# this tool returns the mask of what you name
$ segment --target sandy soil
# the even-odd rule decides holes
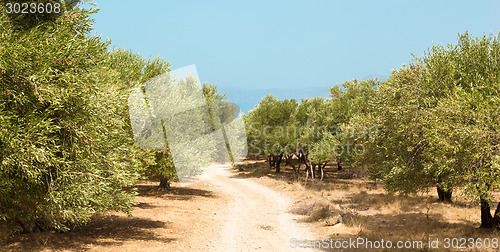
[[[139,194],[137,198],[139,204],[133,208],[133,216],[112,212],[93,219],[87,226],[81,227],[67,233],[48,232],[20,235],[9,240],[2,250],[15,251],[80,251],[84,250],[103,251],[247,251],[251,250],[272,251],[297,251],[290,247],[290,239],[294,238],[300,240],[311,239],[315,237],[307,227],[310,223],[299,223],[300,216],[290,214],[289,209],[293,201],[281,192],[256,182],[258,178],[242,178],[229,170],[228,166],[209,167],[202,181],[187,186],[174,183],[171,191],[157,190],[157,183],[149,181],[140,181],[137,186]]]
[[[328,166],[325,179],[321,182],[314,180],[295,182],[291,166],[282,167],[282,173],[277,173],[261,158],[246,160],[235,169],[226,166],[210,167],[202,180],[192,184],[173,183],[171,190],[158,190],[158,182],[141,181],[137,184],[139,204],[133,208],[133,216],[112,212],[96,217],[85,226],[77,228],[67,233],[46,232],[31,234],[17,235],[0,246],[0,251],[212,251],[305,251],[305,249],[293,249],[291,239],[303,240],[321,240],[326,238],[336,242],[360,238],[376,241],[419,241],[440,240],[440,249],[432,251],[449,251],[442,247],[444,238],[463,237],[477,239],[499,239],[500,231],[479,229],[480,213],[478,206],[463,199],[458,192],[454,193],[454,204],[439,203],[434,187],[430,192],[417,195],[387,194],[381,184],[368,180],[363,169],[346,168],[339,171],[335,165]],[[491,248],[472,248],[464,251],[499,251]],[[359,248],[341,251],[367,251]],[[496,202],[500,201],[500,193],[496,192]],[[342,219],[341,224],[337,221],[340,215]]]
[[[280,251],[297,250],[291,248],[291,239],[304,240],[310,240],[314,239],[314,235],[309,231],[305,223],[297,223],[299,217],[288,213],[289,209],[292,204],[291,200],[284,194],[245,178],[236,178],[233,174],[228,171],[229,167],[222,167],[211,167],[208,173],[208,181],[211,181],[218,191],[230,196],[230,200],[227,207],[226,212],[222,220],[223,222],[222,229],[215,243],[209,248],[214,251],[245,251],[253,249],[261,249],[264,251]]]

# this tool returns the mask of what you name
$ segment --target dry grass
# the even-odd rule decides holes
[[[316,208],[315,210],[310,213],[307,219],[307,220],[311,222],[315,221],[324,220],[332,215],[329,207],[329,205],[323,205],[321,206]]]
[[[435,188],[431,188],[429,192],[416,195],[403,195],[386,193],[380,183],[376,183],[367,179],[364,171],[344,169],[338,172],[335,165],[327,167],[325,179],[320,183],[319,179],[297,182],[293,182],[292,169],[287,166],[282,168],[283,174],[275,174],[274,169],[270,169],[263,160],[253,161],[252,172],[256,177],[263,176],[274,178],[280,181],[290,178],[285,184],[290,192],[298,199],[290,212],[307,216],[304,221],[318,223],[318,233],[324,237],[335,239],[363,237],[374,241],[378,240],[405,241],[409,240],[423,241],[427,245],[429,240],[439,239],[441,247],[445,238],[491,238],[499,238],[500,231],[480,229],[480,210],[478,206],[470,203],[459,196],[459,193],[455,192],[452,204],[438,202]],[[343,220],[343,225],[328,226],[324,225],[325,218],[342,214]],[[468,251],[497,251],[492,249],[481,249],[475,248]]]

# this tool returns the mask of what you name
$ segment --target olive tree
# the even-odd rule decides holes
[[[62,4],[63,11],[55,16],[35,18],[28,16],[7,16],[4,5],[0,5],[0,35],[2,42],[0,49],[0,162],[0,219],[11,224],[16,223],[25,232],[51,228],[61,230],[67,230],[74,225],[85,223],[93,214],[111,210],[120,210],[130,214],[134,193],[121,188],[133,185],[137,175],[127,154],[130,147],[130,141],[127,137],[127,124],[122,115],[121,95],[105,83],[101,83],[102,66],[108,55],[107,44],[89,34],[92,24],[89,15],[95,12],[59,1],[55,1]]]
[[[479,202],[481,206],[482,226],[488,228],[499,225],[498,207],[494,217],[490,214],[491,192],[498,188],[499,178],[499,118],[499,70],[500,44],[497,37],[485,36],[478,38],[471,38],[467,33],[459,36],[457,45],[433,46],[428,53],[409,64],[394,72],[388,80],[380,85],[380,89],[374,97],[372,105],[374,109],[364,116],[354,117],[351,121],[351,127],[376,126],[377,134],[356,138],[367,147],[366,155],[359,157],[358,162],[369,166],[373,176],[384,181],[387,190],[408,193],[428,190],[429,186],[437,186],[440,198],[445,199],[451,197],[451,189],[459,189],[469,199]]]
[[[292,148],[290,144],[291,139],[288,131],[290,124],[292,115],[297,107],[297,102],[293,99],[286,99],[281,101],[272,95],[266,95],[255,108],[251,110],[245,118],[249,147],[249,153],[256,155],[263,154],[267,155],[268,160],[270,167],[275,167],[276,172],[280,172],[280,165],[283,157]]]

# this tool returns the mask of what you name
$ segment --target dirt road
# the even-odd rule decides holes
[[[284,195],[272,189],[247,179],[239,178],[231,173],[228,166],[215,166],[208,169],[204,180],[211,182],[218,192],[231,196],[224,214],[221,232],[211,245],[210,250],[215,251],[246,251],[251,250],[274,251],[298,251],[290,246],[297,245],[290,239],[303,240],[313,240],[314,236],[309,231],[304,223],[298,223],[296,219],[300,218],[287,212],[292,202]],[[301,251],[306,251],[303,249],[297,249]]]
[[[280,192],[257,183],[261,178],[242,178],[230,171],[229,166],[215,166],[208,169],[202,180],[190,185],[181,185],[176,182],[170,190],[158,190],[156,181],[139,181],[137,185],[138,193],[137,200],[139,204],[133,208],[132,216],[127,216],[123,213],[111,212],[102,216],[97,216],[85,226],[77,228],[67,233],[47,232],[19,235],[10,240],[6,246],[0,246],[0,251],[81,251],[85,250],[100,251],[231,251],[308,251],[304,249],[291,249],[291,239],[310,240],[314,238],[304,223],[296,222],[302,217],[289,214],[288,210],[292,202]]]

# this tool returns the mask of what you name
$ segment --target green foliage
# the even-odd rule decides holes
[[[220,163],[231,162],[234,167],[235,163],[235,158],[233,155],[229,142],[229,138],[231,136],[233,141],[237,141],[236,136],[228,135],[228,128],[231,132],[232,127],[230,124],[238,115],[239,111],[239,107],[232,103],[226,98],[226,94],[219,94],[217,88],[214,84],[203,83],[202,89],[210,114],[210,119],[212,131],[215,132],[214,141],[216,151],[214,152],[212,160]],[[244,143],[233,145],[233,149],[237,146],[244,146]],[[243,131],[242,129],[238,129],[237,133]],[[242,150],[233,150],[237,153]]]
[[[133,133],[130,124],[128,97],[131,89],[139,87],[145,82],[159,75],[170,71],[170,64],[159,57],[147,60],[141,56],[133,53],[129,50],[124,50],[115,48],[108,53],[100,69],[99,82],[107,85],[106,90],[111,94],[117,94],[115,99],[120,112],[119,117],[126,122],[125,129],[129,146],[127,152],[122,154],[127,156],[132,163],[135,171],[143,178],[150,178],[167,177],[174,181],[177,177],[169,149],[157,150],[146,149],[138,147],[135,143]]]
[[[158,99],[148,95],[149,102],[155,101],[163,104],[161,105],[157,104],[153,107],[158,108],[162,108],[163,112],[156,115],[157,118],[165,118],[163,122],[164,126],[166,140],[174,158],[175,165],[177,169],[178,177],[188,177],[197,175],[201,172],[201,168],[210,164],[211,157],[214,155],[213,140],[209,135],[211,131],[211,119],[207,104],[201,89],[200,84],[195,78],[188,76],[187,78],[176,83],[171,81],[167,83],[167,87],[161,86],[162,89],[166,88],[165,95]]]
[[[147,148],[153,148],[155,160],[151,165],[145,166],[141,173],[145,177],[161,179],[160,187],[169,187],[169,183],[178,179],[196,176],[202,171],[201,167],[209,165],[212,160],[219,160],[223,159],[229,161],[227,142],[225,138],[225,130],[214,136],[213,132],[222,129],[225,122],[236,117],[236,107],[225,98],[225,94],[218,94],[216,86],[205,83],[201,89],[198,82],[195,78],[189,76],[184,79],[174,79],[168,74],[164,74],[138,86],[144,90],[138,89],[133,92],[130,117],[133,121],[136,144],[142,147],[147,153]]]
[[[368,113],[371,109],[369,102],[374,95],[380,84],[379,80],[373,79],[359,81],[357,80],[348,81],[343,83],[341,88],[338,84],[330,89],[332,99],[331,106],[332,106],[331,110],[332,116],[337,124],[346,123],[355,115]]]
[[[433,46],[425,56],[394,72],[388,80],[380,86],[380,90],[373,100],[373,109],[365,116],[357,116],[351,122],[351,127],[363,127],[370,126],[378,128],[377,134],[369,137],[354,139],[367,147],[366,155],[359,157],[357,162],[371,167],[372,175],[384,181],[388,190],[409,193],[428,190],[428,186],[435,185],[445,189],[460,188],[464,194],[472,199],[487,199],[491,189],[498,188],[499,182],[498,158],[499,154],[499,100],[500,86],[498,80],[499,74],[500,44],[497,37],[472,38],[467,33],[459,36],[458,45]]]
[[[349,161],[354,153],[352,145],[351,132],[346,126],[353,116],[367,114],[370,110],[369,102],[375,94],[380,83],[376,80],[357,81],[353,80],[342,84],[342,88],[336,86],[330,89],[332,95],[332,99],[324,99],[319,97],[303,99],[299,105],[295,100],[286,100],[280,101],[271,95],[264,97],[256,108],[250,111],[245,120],[250,149],[249,153],[272,155],[277,155],[281,153],[288,155],[305,156],[306,165],[323,164],[335,158],[338,162],[341,158]]]
[[[268,95],[262,99],[257,107],[249,112],[248,116],[245,117],[245,121],[247,132],[249,147],[249,153],[254,154],[278,155],[286,150],[288,151],[292,151],[292,145],[296,135],[292,123],[292,115],[295,111],[298,105],[294,99],[279,101],[272,95]]]
[[[167,70],[169,65],[158,58],[151,61],[145,61],[138,56],[122,50],[107,51],[108,43],[102,43],[100,37],[92,37],[87,32],[91,30],[91,20],[88,16],[96,10],[86,10],[68,2],[62,4],[65,11],[61,15],[45,16],[7,16],[2,4],[0,18],[0,101],[0,177],[3,182],[0,186],[0,219],[12,223],[18,223],[27,233],[37,228],[67,230],[75,225],[85,223],[93,214],[111,210],[118,210],[130,213],[133,202],[134,191],[125,191],[122,187],[133,185],[140,167],[155,165],[162,162],[155,159],[154,153],[146,152],[134,147],[128,116],[127,97],[130,88],[142,81]]]
[[[331,89],[335,98],[325,100],[319,97],[302,100],[300,104],[293,100],[277,100],[272,94],[263,98],[257,107],[250,111],[245,120],[249,145],[251,154],[265,154],[269,156],[280,156],[284,154],[288,159],[292,154],[300,158],[307,166],[324,164],[345,154],[342,137],[339,130],[341,125],[347,124],[351,115],[366,109],[368,99],[374,92],[379,82],[370,80],[361,82],[354,81],[343,84],[347,91],[336,88]]]

